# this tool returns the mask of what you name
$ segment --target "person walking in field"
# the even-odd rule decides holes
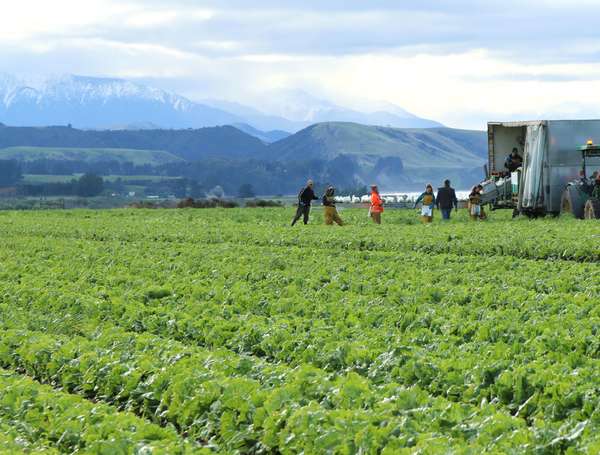
[[[480,212],[479,219],[482,220],[486,220],[487,218],[487,214],[486,214],[484,209],[483,204],[480,203]],[[478,183],[477,188],[478,192],[481,200],[482,197],[482,194],[484,189],[482,185]]]
[[[369,213],[375,224],[381,224],[381,214],[384,210],[383,205],[383,201],[380,196],[377,185],[371,185],[371,205],[369,211]]]
[[[338,213],[335,204],[335,189],[333,186],[329,186],[326,191],[322,198],[322,203],[324,207],[324,217],[326,225],[333,225],[334,222],[341,226],[344,224]]]
[[[592,197],[598,199],[600,199],[600,170],[594,173],[593,176],[594,187],[592,191]]]
[[[481,218],[481,196],[480,191],[478,186],[474,186],[472,189],[468,199],[468,207],[470,218],[473,220],[477,220]]]
[[[313,200],[318,200],[318,198],[315,194],[313,189],[314,185],[312,180],[308,180],[306,185],[300,192],[298,196],[298,204],[296,213],[290,226],[294,226],[299,219],[303,216],[303,224],[308,225],[311,204]]]
[[[432,185],[428,184],[425,191],[419,196],[415,202],[414,209],[420,202],[422,203],[421,214],[421,218],[424,223],[431,223],[433,219],[433,210],[436,203],[436,199],[434,194]]]
[[[446,220],[450,220],[451,212],[453,207],[458,211],[458,202],[454,188],[450,187],[451,183],[448,179],[444,181],[444,187],[438,188],[438,191],[436,199],[436,207],[440,210],[442,215],[442,219]]]

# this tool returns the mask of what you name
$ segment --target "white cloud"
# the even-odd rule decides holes
[[[50,0],[4,1],[0,21],[0,70],[17,73],[44,71],[150,79],[165,88],[197,98],[220,97],[259,105],[264,92],[284,88],[300,88],[348,105],[360,107],[364,99],[389,101],[419,115],[439,120],[453,126],[484,127],[486,119],[546,115],[600,116],[600,36],[600,32],[586,25],[600,8],[597,1],[538,0],[517,6],[516,0],[497,2],[438,2],[423,0],[418,7],[392,1],[288,1],[224,1]]]
[[[123,3],[103,0],[54,0],[50,1],[40,0],[20,0],[16,1],[3,1],[0,17],[0,42],[7,41],[16,41],[29,38],[36,35],[52,33],[57,34],[68,32],[72,29],[80,29],[95,24],[105,23],[116,15],[124,14],[131,11],[131,6]]]
[[[177,21],[193,20],[194,21],[206,21],[211,19],[215,16],[216,12],[212,10],[204,9],[195,9],[191,10],[183,9],[153,10],[146,10],[142,7],[137,7],[139,8],[126,15],[124,25],[136,28],[154,28],[160,26],[164,26],[175,23]]]
[[[140,28],[155,27],[161,25],[169,24],[175,21],[178,16],[177,11],[142,11],[133,13],[126,18],[125,25]]]
[[[240,50],[243,46],[239,41],[228,41],[206,40],[201,40],[193,43],[194,47],[201,50],[220,51],[225,52],[230,51]]]

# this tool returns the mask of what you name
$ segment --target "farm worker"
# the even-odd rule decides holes
[[[484,210],[484,209],[483,205],[480,205],[480,219],[483,220],[487,219],[487,216]],[[477,188],[480,196],[480,198],[482,194],[484,189],[482,185],[478,183]]]
[[[334,197],[335,189],[333,186],[329,186],[326,191],[322,198],[322,203],[324,207],[324,216],[326,225],[333,225],[334,222],[341,226],[344,224],[338,213],[335,204],[335,195]]]
[[[481,196],[479,187],[478,185],[473,187],[469,196],[468,201],[468,206],[469,214],[472,220],[476,220],[481,219]]]
[[[438,188],[438,191],[436,199],[436,204],[437,208],[441,210],[443,220],[449,220],[453,206],[458,211],[458,203],[455,191],[451,186],[450,187],[451,183],[448,179],[444,181],[444,187]]]
[[[522,157],[518,154],[518,150],[515,146],[512,151],[510,155],[506,158],[505,163],[505,167],[509,172],[513,172],[515,171],[522,166],[523,162],[523,161]]]
[[[433,209],[436,203],[436,199],[434,194],[432,185],[428,184],[425,191],[419,196],[415,202],[414,208],[416,208],[418,203],[422,203],[421,213],[422,221],[425,223],[431,223],[433,218]]]
[[[308,224],[310,209],[312,200],[318,200],[318,198],[315,194],[313,189],[314,185],[313,181],[309,179],[305,187],[299,192],[298,197],[298,205],[296,213],[291,224],[293,226],[302,216],[304,225]]]
[[[595,185],[592,191],[592,197],[595,198],[600,199],[600,170],[595,172],[594,181]]]
[[[381,214],[384,210],[383,205],[383,201],[380,196],[377,185],[372,184],[371,187],[371,203],[369,213],[375,224],[381,224]]]

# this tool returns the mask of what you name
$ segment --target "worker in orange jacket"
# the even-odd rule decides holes
[[[371,217],[376,224],[381,224],[381,214],[384,210],[383,205],[383,201],[380,196],[377,185],[371,185],[371,205],[369,211]]]

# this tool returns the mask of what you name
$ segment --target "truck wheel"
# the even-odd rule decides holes
[[[584,218],[589,220],[590,219],[600,219],[600,200],[595,198],[591,198],[586,201],[584,212]]]
[[[572,214],[576,218],[583,219],[584,215],[584,207],[585,201],[579,189],[575,186],[567,186],[562,194],[561,201],[561,214]]]

